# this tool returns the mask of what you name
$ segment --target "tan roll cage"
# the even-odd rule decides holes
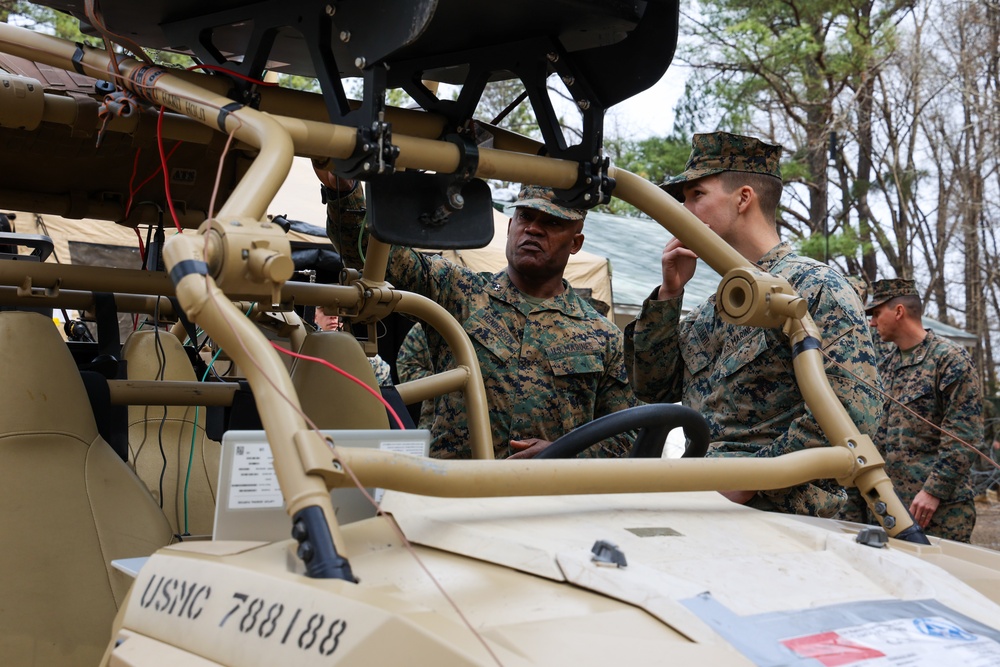
[[[794,368],[804,399],[834,448],[813,449],[774,459],[643,461],[574,460],[521,463],[419,460],[396,454],[330,450],[319,434],[308,430],[286,370],[266,340],[230,301],[236,297],[270,301],[278,308],[291,287],[283,282],[287,270],[280,237],[261,217],[288,173],[293,154],[346,159],[354,149],[356,130],[326,123],[316,103],[299,107],[287,101],[302,98],[291,93],[262,91],[262,112],[245,106],[220,117],[220,109],[232,101],[222,95],[218,78],[152,67],[129,60],[119,63],[125,86],[141,97],[260,149],[250,169],[214,219],[203,222],[197,233],[176,235],[165,244],[165,256],[179,299],[188,316],[225,347],[247,373],[274,453],[274,465],[291,514],[308,504],[322,507],[339,552],[346,555],[326,487],[348,485],[343,468],[349,465],[366,485],[437,495],[465,496],[655,491],[710,489],[726,490],[779,488],[813,479],[833,478],[858,487],[891,536],[913,527],[912,519],[894,494],[873,441],[858,430],[828,384],[819,347],[800,343],[821,338],[803,303],[783,279],[760,272],[663,191],[638,176],[612,167],[608,174],[617,181],[614,195],[642,210],[684,242],[722,276],[716,304],[730,322],[783,328],[796,350]],[[446,311],[425,299],[394,290],[384,280],[389,247],[372,239],[363,273],[350,285],[317,290],[315,298],[368,312],[373,300],[416,315],[443,332],[459,358],[459,371],[400,387],[401,394],[415,399],[464,385],[473,432],[471,445],[478,458],[489,458],[492,452],[481,375],[467,337]],[[575,185],[579,166],[575,162],[536,156],[538,144],[497,129],[494,149],[481,149],[476,176],[565,188]],[[430,114],[396,112],[387,118],[395,122],[393,140],[400,150],[395,166],[453,173],[460,165],[458,147],[436,139],[443,122]],[[73,69],[76,44],[1,24],[0,39],[7,52],[64,69]],[[1,282],[27,291],[59,288],[58,280],[33,267],[27,285],[0,273]],[[110,61],[104,51],[85,48],[80,63],[86,73],[106,79]]]

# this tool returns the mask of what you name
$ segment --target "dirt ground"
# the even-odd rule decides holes
[[[976,501],[977,521],[971,539],[972,544],[986,547],[996,550],[1000,550],[1000,503],[996,491],[990,491],[985,498],[981,497]]]

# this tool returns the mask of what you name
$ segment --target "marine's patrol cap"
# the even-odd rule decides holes
[[[530,185],[524,187],[520,192],[517,199],[511,206],[515,208],[522,207],[543,211],[559,218],[574,221],[583,221],[586,216],[586,210],[567,207],[553,202],[554,193],[552,188]]]
[[[846,277],[847,282],[853,287],[858,294],[862,303],[862,304],[866,303],[870,289],[870,286],[866,279],[862,276],[851,275]]]
[[[873,284],[871,302],[865,307],[865,312],[868,313],[876,307],[892,299],[903,296],[919,296],[913,280],[896,278],[877,281]]]
[[[734,171],[761,174],[775,177],[781,180],[780,161],[782,147],[765,143],[756,138],[723,132],[695,134],[692,140],[692,150],[683,173],[665,180],[661,187],[677,199],[683,201],[682,188],[686,182],[727,171]]]

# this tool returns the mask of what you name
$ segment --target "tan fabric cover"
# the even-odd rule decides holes
[[[197,410],[197,424],[195,424],[195,406],[130,406],[129,411],[129,433],[130,463],[159,503],[160,475],[164,465],[160,449],[161,439],[166,460],[166,470],[163,480],[163,509],[174,533],[184,533],[184,497],[186,480],[188,510],[187,532],[192,535],[208,535],[212,534],[221,449],[220,445],[206,437],[204,429],[208,411],[203,407]],[[123,347],[122,354],[127,363],[128,378],[134,380],[154,380],[160,378],[161,358],[163,362],[162,379],[170,381],[195,381],[197,377],[178,338],[164,331],[159,332],[160,348],[156,343],[157,333],[150,330],[131,333]],[[195,431],[194,452],[192,457],[192,430]]]
[[[385,429],[390,427],[386,411],[380,401],[355,383],[336,372],[316,362],[296,359],[292,368],[291,376],[304,412],[322,429]],[[377,392],[378,388],[372,368],[359,342],[349,333],[337,331],[311,333],[307,335],[299,353],[323,359],[362,380]]]
[[[0,317],[0,363],[6,384],[5,403],[0,410],[0,527],[4,537],[0,551],[0,654],[9,665],[97,665],[111,636],[112,621],[132,581],[109,565],[113,559],[147,556],[170,541],[170,527],[143,484],[98,434],[84,386],[71,356],[51,320],[35,313],[1,312]]]

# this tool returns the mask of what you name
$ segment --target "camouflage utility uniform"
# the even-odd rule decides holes
[[[392,386],[391,368],[388,363],[383,360],[378,354],[372,357],[367,357],[375,375],[376,381],[379,386]]]
[[[904,505],[909,507],[917,493],[922,490],[942,501],[924,532],[931,535],[968,542],[975,524],[976,512],[968,476],[975,454],[955,438],[977,445],[983,438],[982,399],[978,376],[969,356],[960,346],[928,330],[923,342],[901,354],[895,346],[878,364],[887,393],[925,419],[955,435],[945,434],[888,399],[884,403],[882,418],[876,441],[886,460],[885,469]]]
[[[422,324],[418,322],[413,325],[405,337],[397,354],[396,366],[400,382],[406,382],[435,374],[434,356],[431,352],[427,336]],[[435,398],[422,401],[421,409],[418,422],[418,428],[430,430],[433,426],[435,411]]]
[[[639,399],[660,402],[681,402],[703,414],[710,424],[712,445],[708,456],[745,456],[772,457],[806,448],[829,444],[806,406],[794,378],[790,345],[780,330],[726,324],[715,310],[715,295],[681,320],[681,297],[659,301],[654,295],[644,303],[637,320],[626,328],[626,348],[633,382]],[[822,333],[825,354],[868,381],[877,380],[871,337],[858,294],[842,275],[820,262],[797,255],[783,242],[764,255],[757,264],[763,270],[785,278],[809,304],[809,312]],[[837,513],[846,498],[844,489],[832,480],[823,480],[789,489],[759,492],[746,504],[765,510],[830,517]],[[873,434],[878,424],[880,401],[877,394],[831,363],[826,372],[833,389],[862,433]]]
[[[484,380],[495,455],[498,459],[513,454],[508,441],[532,438],[554,440],[578,426],[636,404],[625,370],[621,332],[575,293],[564,280],[565,292],[535,305],[512,284],[505,270],[494,274],[476,273],[436,255],[422,254],[408,248],[392,246],[387,269],[387,280],[398,288],[421,294],[439,303],[461,323],[473,342]],[[442,458],[469,458],[471,454],[464,404],[459,393],[438,397],[432,433],[431,455]],[[328,203],[328,235],[335,241],[347,266],[361,266],[356,242],[362,231],[364,200],[359,188],[341,200]],[[624,456],[633,438],[628,434],[607,440],[587,451],[587,455]],[[439,370],[455,365],[450,354],[434,362]],[[433,339],[437,332],[427,331],[432,350],[440,348]]]

